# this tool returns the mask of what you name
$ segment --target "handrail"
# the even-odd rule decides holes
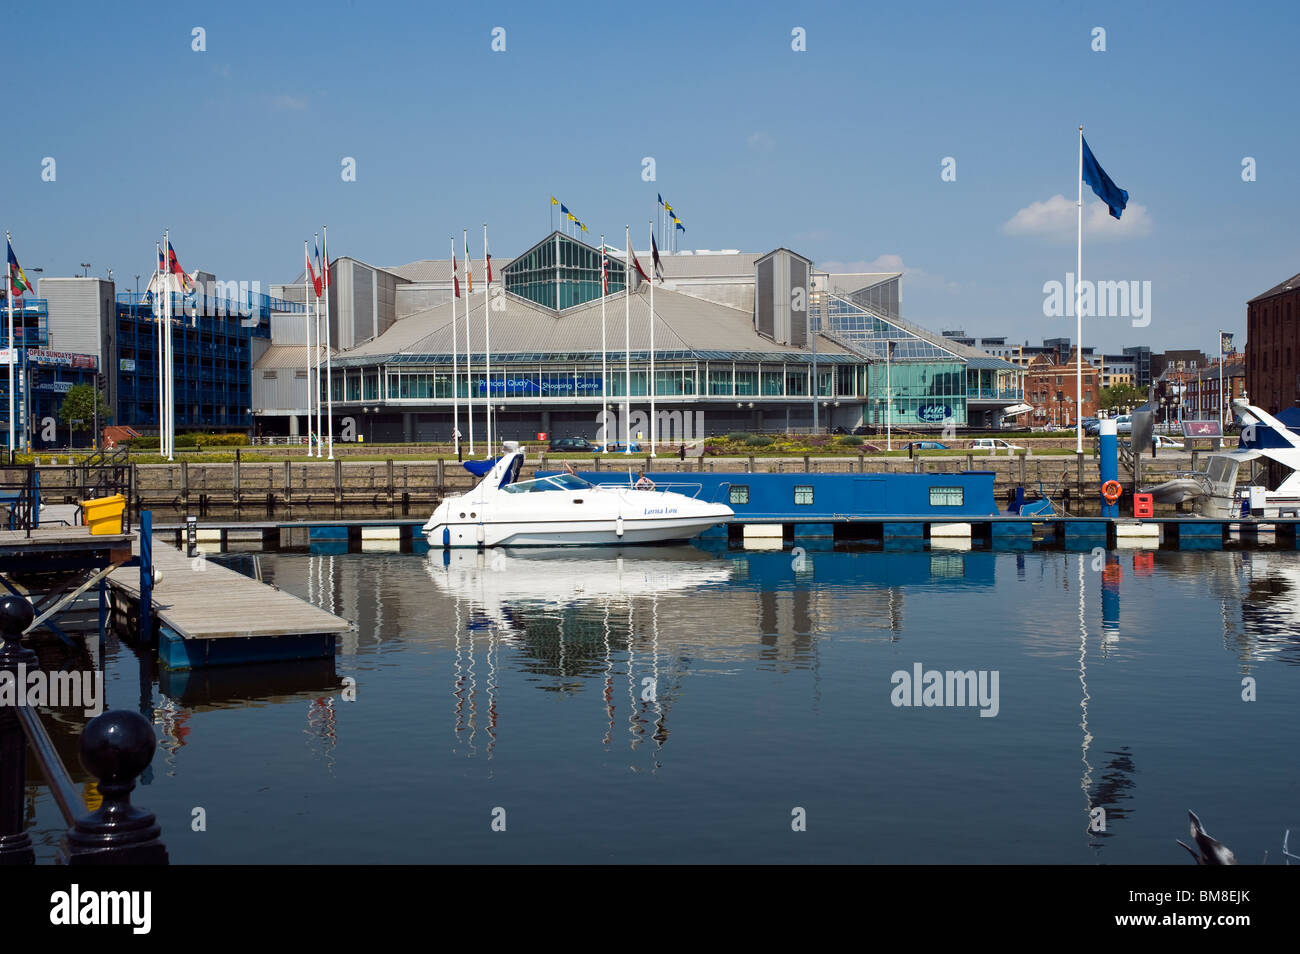
[[[30,744],[38,768],[46,780],[68,828],[60,843],[57,859],[61,864],[168,864],[168,856],[154,814],[132,805],[129,797],[140,774],[150,765],[157,744],[153,727],[145,717],[131,710],[110,710],[91,719],[82,731],[79,746],[83,767],[95,777],[102,802],[96,810],[89,811],[41,720],[37,707],[20,703],[0,707],[0,839],[0,865],[30,865],[36,862],[33,842],[25,830],[24,801],[27,781],[24,747]],[[33,606],[26,598],[11,594],[0,597],[0,671],[15,675],[41,668],[37,653],[22,644],[23,634],[36,618]]]
[[[66,824],[73,825],[76,819],[87,812],[87,808],[43,725],[36,710],[27,706],[19,706],[15,710],[41,771],[49,783],[52,794],[61,811]]]

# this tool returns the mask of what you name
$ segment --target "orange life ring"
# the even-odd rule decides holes
[[[1107,480],[1102,486],[1101,491],[1103,497],[1107,503],[1113,505],[1121,497],[1123,490],[1122,485],[1116,480]]]

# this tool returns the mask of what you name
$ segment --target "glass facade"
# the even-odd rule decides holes
[[[870,369],[870,400],[866,409],[869,423],[884,426],[889,419],[894,425],[929,426],[941,425],[950,421],[959,427],[967,424],[965,366],[961,361],[953,360],[949,362],[892,362],[887,369],[884,363],[873,364]],[[892,414],[888,409],[892,400]]]
[[[670,361],[655,365],[655,394],[666,399],[705,396],[722,398],[753,397],[809,399],[812,378],[810,362]],[[572,363],[504,361],[492,367],[490,393],[494,400],[526,402],[556,398],[622,397],[628,392],[628,377],[621,353],[609,353],[606,382],[599,362],[587,360]],[[380,395],[389,403],[444,401],[452,400],[453,373],[450,365],[426,366],[391,362],[385,365],[335,366],[332,377],[333,400],[344,403],[378,400]],[[868,371],[865,363],[838,364],[817,368],[818,395],[824,398],[860,399],[867,397]],[[488,376],[481,363],[476,362],[471,374],[461,367],[454,376],[457,397],[487,398],[489,392]],[[638,356],[631,366],[630,391],[632,396],[649,396],[649,369],[646,361]]]
[[[510,263],[503,271],[505,287],[507,291],[551,309],[562,310],[601,298],[601,270],[602,256],[600,250],[558,233],[552,235]],[[625,269],[622,262],[609,256],[609,295],[625,289]]]

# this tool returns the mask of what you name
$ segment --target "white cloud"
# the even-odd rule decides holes
[[[308,103],[306,97],[296,96],[285,93],[277,94],[273,99],[273,105],[276,109],[301,110],[307,109]]]
[[[930,273],[921,268],[907,265],[900,254],[884,253],[872,260],[816,262],[816,269],[836,274],[901,272],[912,286],[944,290],[948,292],[958,292],[961,287],[959,283],[945,280],[941,275]]]
[[[901,255],[888,253],[869,261],[862,260],[850,262],[834,261],[817,263],[818,269],[834,273],[858,273],[901,272],[911,277],[918,278],[927,275],[922,269],[906,266]]]
[[[1004,234],[1014,236],[1037,236],[1064,242],[1077,237],[1077,217],[1076,202],[1058,194],[1044,201],[1036,201],[1016,212],[1000,229]],[[1131,202],[1124,208],[1122,219],[1116,220],[1109,213],[1108,207],[1098,199],[1085,200],[1083,223],[1085,236],[1099,240],[1140,238],[1150,234],[1153,227],[1151,215],[1145,206]]]

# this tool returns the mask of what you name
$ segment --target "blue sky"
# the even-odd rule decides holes
[[[28,5],[6,12],[9,135],[0,157],[0,225],[12,231],[20,260],[54,275],[113,269],[122,289],[152,268],[154,241],[167,225],[184,267],[266,283],[290,280],[301,267],[301,240],[327,222],[332,251],[384,266],[448,254],[448,236],[488,223],[495,254],[515,255],[546,234],[551,193],[615,243],[629,221],[641,246],[660,191],[689,227],[683,247],[758,251],[789,246],[824,266],[904,269],[904,315],[923,324],[1021,340],[1073,334],[1074,320],[1043,317],[1043,284],[1073,270],[1078,124],[1105,170],[1131,195],[1125,218],[1085,234],[1084,278],[1151,282],[1151,324],[1141,329],[1115,318],[1088,321],[1084,341],[1110,351],[1129,344],[1214,349],[1216,328],[1245,332],[1245,300],[1300,271],[1300,134],[1295,123],[1297,7],[1279,3],[1232,10],[1206,3],[1131,4],[915,3],[905,5],[753,3],[719,11],[706,4],[454,4],[319,2],[286,10],[275,4]],[[342,157],[356,158],[357,181],[340,178]],[[943,157],[956,159],[956,182],[940,180]],[[790,49],[794,27],[806,29],[806,52]],[[1242,159],[1257,162],[1257,181],[1242,182]],[[206,52],[192,51],[193,27],[206,30]],[[56,181],[41,181],[43,158],[54,157]],[[641,180],[645,156],[655,158],[656,182]],[[489,48],[497,26],[506,29],[504,53]],[[1106,29],[1106,52],[1091,50],[1097,26]],[[1053,196],[1069,200],[1052,215]]]

